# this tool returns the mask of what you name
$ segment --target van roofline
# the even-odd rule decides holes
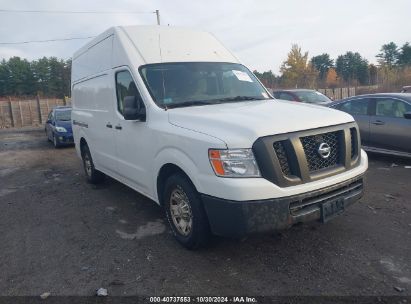
[[[220,61],[237,63],[241,63],[239,59],[228,49],[221,43],[217,37],[209,32],[200,30],[195,30],[185,27],[174,27],[154,25],[152,26],[145,26],[136,25],[132,26],[115,26],[108,29],[87,43],[73,54],[73,61],[97,44],[112,36],[120,37],[120,43],[125,43],[125,38],[133,45],[136,51],[146,64],[153,63],[186,61],[191,50],[184,50],[185,56],[181,56],[181,60],[176,60],[175,52],[175,45],[170,44],[170,40],[165,39],[159,42],[163,34],[166,39],[168,31],[172,35],[182,34],[176,38],[180,38],[184,35],[203,35],[203,37],[213,37],[208,42],[210,46],[215,51],[205,55],[198,52],[198,48],[193,50],[191,61]],[[152,52],[155,45],[152,40],[146,38],[149,36],[150,38],[154,35],[159,35],[158,49],[160,46],[160,42],[162,47],[169,47],[169,49],[164,49],[162,53]],[[141,42],[136,40],[136,35],[142,35]],[[204,57],[200,60],[196,60],[196,57]],[[209,55],[210,60],[203,60]],[[175,59],[170,61],[170,58]]]

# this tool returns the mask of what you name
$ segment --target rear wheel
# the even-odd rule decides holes
[[[205,246],[208,242],[210,235],[210,231],[207,217],[198,193],[188,178],[181,174],[177,174],[168,178],[165,186],[164,201],[164,205],[167,218],[176,239],[180,244],[189,249],[194,249]]]
[[[84,169],[87,180],[89,183],[96,184],[103,182],[105,178],[105,174],[95,169],[93,161],[91,155],[90,151],[87,145],[85,145],[82,150],[82,156]]]

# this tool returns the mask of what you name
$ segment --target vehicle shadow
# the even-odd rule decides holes
[[[367,152],[368,158],[369,158],[369,162],[377,162],[386,163],[390,165],[392,164],[397,165],[402,165],[406,166],[411,165],[411,159],[409,158],[397,156],[386,155],[378,153],[371,152]]]

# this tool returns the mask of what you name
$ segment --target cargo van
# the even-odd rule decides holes
[[[248,68],[244,65],[210,33],[179,28],[155,26],[111,27],[74,54],[72,64],[72,124],[77,153],[83,162],[86,176],[90,183],[99,183],[107,175],[141,193],[163,207],[175,238],[186,248],[195,248],[206,245],[211,234],[239,238],[249,234],[267,232],[287,228],[297,223],[316,220],[326,222],[342,212],[362,196],[364,187],[363,177],[368,165],[367,154],[361,149],[358,127],[350,114],[323,107],[274,99]]]

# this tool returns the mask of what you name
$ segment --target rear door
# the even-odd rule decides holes
[[[349,100],[340,104],[336,105],[335,108],[339,109],[352,115],[359,126],[362,144],[366,145],[369,143],[370,137],[370,102],[368,98],[359,98],[357,99]]]
[[[411,105],[397,98],[386,97],[372,98],[372,115],[370,118],[370,141],[373,146],[379,148],[405,152],[411,152],[411,120],[404,118],[404,112],[411,112]]]

